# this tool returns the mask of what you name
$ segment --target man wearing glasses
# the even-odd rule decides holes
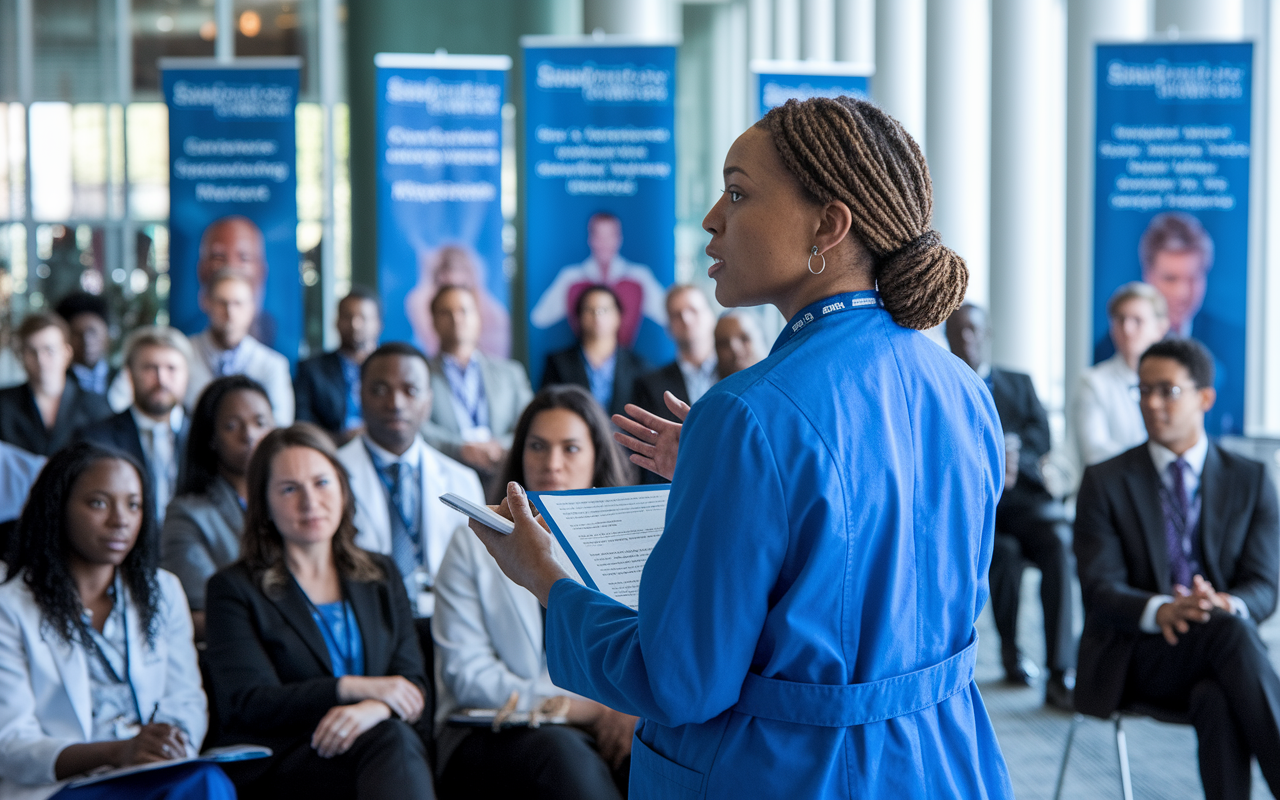
[[[1227,452],[1207,439],[1204,420],[1215,401],[1213,358],[1205,347],[1193,339],[1168,339],[1152,345],[1140,358],[1138,394],[1149,442],[1086,470],[1078,496],[1074,540],[1086,616],[1079,652],[1075,704],[1078,711],[1102,717],[1137,702],[1188,713],[1198,734],[1200,774],[1207,798],[1250,797],[1250,756],[1256,757],[1273,794],[1280,794],[1280,679],[1272,667],[1256,626],[1276,609],[1280,546],[1276,491],[1263,464]]]

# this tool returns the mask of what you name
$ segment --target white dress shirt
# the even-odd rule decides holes
[[[1201,430],[1197,442],[1180,457],[1188,464],[1183,473],[1183,482],[1188,500],[1194,500],[1200,488],[1202,474],[1207,456],[1209,442],[1206,433]],[[1169,472],[1169,466],[1179,458],[1178,454],[1153,441],[1148,441],[1148,448],[1153,464],[1166,490],[1173,491],[1173,479]],[[1150,598],[1140,619],[1140,629],[1147,633],[1158,633],[1162,630],[1156,621],[1157,610],[1164,604],[1174,602],[1174,596],[1158,594]],[[1230,597],[1232,612],[1238,616],[1246,618],[1250,615],[1247,606],[1238,598]],[[1203,542],[1203,531],[1200,536]]]
[[[173,408],[166,423],[152,418],[139,412],[136,406],[129,409],[139,431],[142,448],[147,458],[147,464],[154,482],[157,522],[162,523],[168,505],[176,489],[179,471],[177,448],[177,436],[183,425],[184,412],[180,404]]]
[[[688,393],[690,406],[694,403],[712,387],[717,379],[718,359],[713,356],[707,359],[700,365],[694,365],[677,356],[676,362],[685,382]]]

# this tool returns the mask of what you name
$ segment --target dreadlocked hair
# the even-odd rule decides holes
[[[963,258],[941,243],[940,235],[929,227],[932,208],[932,186],[927,164],[918,146],[897,121],[869,102],[843,96],[799,101],[792,99],[768,112],[760,124],[770,132],[780,157],[804,189],[820,203],[842,201],[852,212],[852,231],[874,258],[873,274],[887,310],[900,326],[923,330],[940,324],[963,302],[969,274]]]
[[[153,511],[152,490],[145,472],[135,459],[124,453],[82,441],[67,447],[53,455],[40,473],[32,488],[6,554],[9,570],[6,582],[21,578],[31,592],[44,618],[44,623],[66,642],[88,644],[88,633],[82,620],[83,604],[69,566],[72,548],[67,525],[67,507],[77,482],[96,463],[106,460],[123,462],[136,471],[142,488],[140,528],[134,545],[118,569],[131,603],[137,611],[148,645],[152,644],[156,635],[158,604],[161,596],[157,581],[159,546]]]

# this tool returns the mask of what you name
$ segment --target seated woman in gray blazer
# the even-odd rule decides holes
[[[260,383],[242,374],[215,379],[203,391],[193,413],[180,486],[166,513],[161,536],[161,560],[163,567],[176,575],[182,583],[191,609],[196,642],[205,640],[205,587],[212,574],[238,560],[247,494],[247,471],[251,456],[259,441],[276,426],[268,394]]]
[[[207,632],[210,684],[224,743],[251,742],[273,748],[272,758],[227,766],[243,797],[362,798],[433,798],[433,787],[422,738],[412,726],[424,713],[426,683],[420,648],[403,581],[391,559],[356,548],[352,491],[327,433],[308,422],[271,432],[260,442],[249,467],[249,495],[242,544],[242,560],[214,575],[207,587]]]
[[[536,597],[507,578],[475,535],[454,535],[438,572],[433,630],[443,687],[437,719],[441,793],[446,796],[509,796],[529,799],[618,800],[626,794],[630,748],[636,719],[560,689],[550,679],[545,658],[542,609]],[[542,389],[519,419],[505,469],[493,492],[513,480],[532,491],[553,491],[625,485],[627,473],[603,411],[587,389],[561,384]],[[502,708],[517,692],[516,709],[526,711],[539,706],[567,706],[568,724],[506,729],[496,733],[487,728],[452,727],[446,724],[449,715],[463,707]]]
[[[187,605],[176,577],[158,569],[152,503],[142,469],[127,455],[81,442],[55,453],[40,475],[21,517],[6,579],[0,587],[0,798],[77,798],[82,790],[61,788],[64,781],[102,767],[120,767],[194,756],[207,728],[206,701],[201,686]],[[122,777],[96,787],[98,797],[234,798],[229,779],[213,764],[184,764],[162,771]]]

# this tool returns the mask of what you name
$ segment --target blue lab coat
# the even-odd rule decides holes
[[[766,360],[719,383],[695,404],[684,426],[663,534],[643,570],[638,613],[568,579],[552,588],[547,615],[546,652],[554,683],[641,719],[633,742],[630,798],[1011,798],[1007,769],[973,677],[976,620],[986,601],[996,506],[1003,483],[1003,435],[991,397],[973,370],[922,334],[896,325],[871,291],[828,298],[797,313]]]

